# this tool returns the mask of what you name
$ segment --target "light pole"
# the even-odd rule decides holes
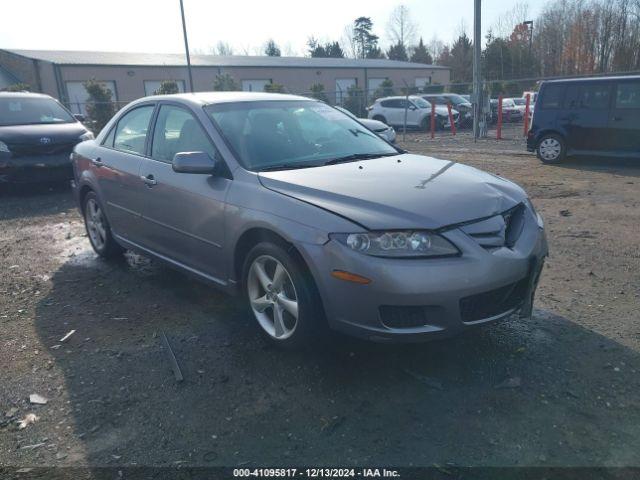
[[[186,57],[189,81],[189,91],[193,93],[193,82],[191,66],[189,48],[187,34],[185,18],[183,3],[183,0],[180,0],[180,6],[182,21]]]
[[[523,22],[523,25],[527,25],[529,34],[529,56],[531,56],[532,48],[533,27],[533,20],[528,20]]]
[[[483,114],[483,101],[482,88],[481,65],[481,0],[474,0],[474,23],[473,78],[473,88],[474,110],[473,125],[474,139],[481,137],[481,129],[482,125],[485,121]]]

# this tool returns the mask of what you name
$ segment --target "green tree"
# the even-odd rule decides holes
[[[274,93],[285,93],[285,89],[284,85],[277,83],[275,83],[271,82],[273,83],[268,83],[264,85],[264,90],[265,92]]]
[[[96,133],[102,130],[102,129],[114,115],[116,110],[114,102],[112,100],[112,91],[104,84],[94,79],[90,79],[83,84],[88,95],[88,99],[85,108],[88,117],[92,125],[92,128]]]
[[[366,17],[358,17],[354,22],[352,34],[355,47],[356,58],[380,58],[381,52],[378,46],[379,37],[372,33],[373,23],[370,17]]]
[[[450,55],[451,57],[449,66],[452,68],[452,81],[460,83],[467,82],[471,82],[473,78],[473,52],[472,43],[466,33],[462,33],[453,44],[451,48]]]
[[[340,45],[337,41],[324,43],[324,45],[318,42],[314,37],[310,37],[307,42],[309,55],[316,58],[344,58],[344,53]]]
[[[179,89],[178,84],[175,80],[163,80],[160,85],[158,89],[153,92],[154,95],[162,95],[175,94],[179,93]]]
[[[326,103],[329,103],[329,100],[325,92],[325,90],[324,85],[320,83],[315,83],[317,84],[314,84],[310,87],[311,95],[313,98],[317,99]]]
[[[13,92],[27,91],[31,91],[31,87],[28,83],[17,83],[7,86],[4,90],[3,88],[4,91]]]
[[[240,90],[239,86],[235,79],[227,73],[216,75],[212,87],[214,91],[236,91]]]
[[[423,41],[422,37],[420,37],[418,45],[414,49],[410,58],[410,61],[414,63],[433,64],[433,59],[431,55],[427,49]]]
[[[364,93],[362,89],[355,85],[353,85],[347,88],[347,93],[343,106],[352,113],[358,117],[364,116]]]
[[[280,49],[273,39],[269,39],[266,44],[265,47],[264,53],[268,56],[277,56],[277,57],[281,56],[281,51]]]
[[[387,58],[391,60],[408,61],[408,57],[407,52],[405,47],[402,43],[398,43],[389,47],[387,51]]]

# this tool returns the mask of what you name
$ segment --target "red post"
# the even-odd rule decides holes
[[[530,95],[528,92],[526,95],[525,113],[524,118],[524,136],[526,137],[528,132],[529,126],[530,101]]]
[[[497,121],[497,138],[498,140],[502,139],[502,129],[503,117],[502,112],[503,96],[499,94],[498,103],[498,108],[497,112],[498,116]]]
[[[433,140],[435,131],[436,113],[436,107],[435,102],[431,102],[431,114],[430,125],[431,137]]]
[[[453,117],[451,104],[447,103],[448,114],[449,118],[452,135],[455,136],[456,134],[456,128],[455,123]]]

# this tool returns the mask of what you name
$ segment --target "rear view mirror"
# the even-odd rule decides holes
[[[172,164],[173,170],[178,173],[205,174],[214,174],[216,170],[216,161],[210,157],[208,153],[204,152],[180,152],[175,154]]]

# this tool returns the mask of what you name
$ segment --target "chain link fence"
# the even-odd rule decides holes
[[[325,90],[321,84],[314,85],[306,90],[295,90],[282,85],[270,84],[265,90],[273,92],[293,94],[316,99],[333,106],[343,107],[359,118],[367,118],[369,109],[378,98],[393,96],[402,96],[447,93],[453,93],[464,95],[471,102],[472,83],[455,83],[444,85],[436,84],[426,85],[420,88],[403,85],[395,85],[390,82],[385,82],[374,89],[364,89],[355,84],[344,89]],[[485,81],[483,89],[485,98],[494,98],[501,94],[505,96],[522,97],[524,92],[532,90],[539,83],[539,79],[522,79],[509,81],[495,80]],[[96,120],[90,117],[91,106],[97,106],[107,103],[111,105],[114,114],[129,103],[128,101],[96,102],[79,101],[75,100],[63,102],[73,113],[85,115],[85,124],[96,131]],[[497,116],[490,103],[485,106],[486,112],[486,128],[490,129],[496,122]],[[393,125],[403,131],[414,131],[415,127],[406,123],[406,115],[404,115],[405,123],[401,125]],[[466,128],[471,127],[471,122],[458,122],[457,128]]]

